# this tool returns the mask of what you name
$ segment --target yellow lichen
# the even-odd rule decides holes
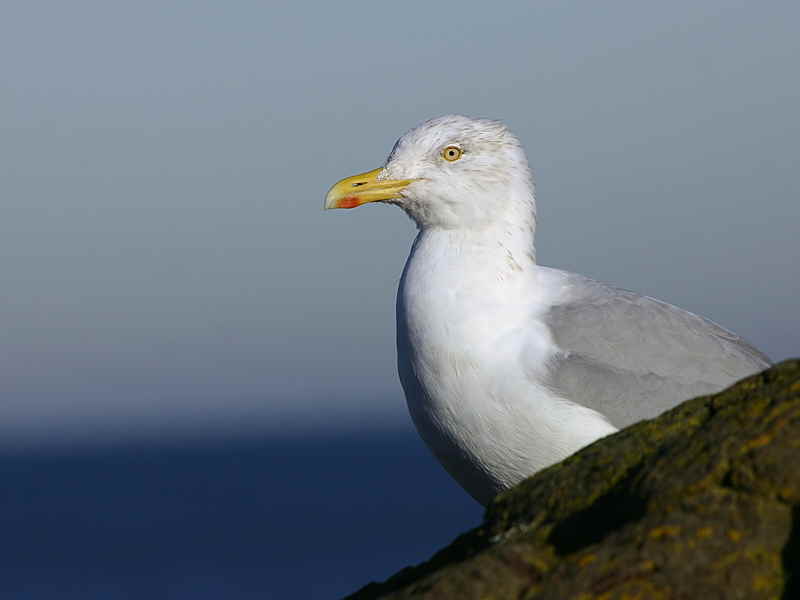
[[[649,537],[653,539],[660,539],[666,537],[672,537],[677,536],[680,532],[680,526],[663,525],[665,526],[658,527],[654,529],[649,532]]]
[[[766,433],[761,435],[746,442],[742,447],[742,451],[745,452],[758,448],[762,447],[768,444],[772,441],[772,436]]]
[[[755,574],[753,581],[753,591],[761,591],[773,589],[775,585],[774,577],[770,577],[766,575],[762,574]]]
[[[579,558],[578,563],[581,567],[583,567],[596,561],[597,559],[596,555],[592,554],[588,554]]]
[[[705,539],[713,535],[713,527],[708,526],[698,529],[696,534],[698,539]]]

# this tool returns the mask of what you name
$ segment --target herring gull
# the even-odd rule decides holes
[[[533,473],[564,458],[597,439],[637,421],[650,418],[690,397],[715,392],[769,365],[768,358],[733,333],[708,320],[661,301],[597,282],[584,276],[537,265],[534,251],[535,211],[534,188],[525,153],[518,139],[501,122],[450,115],[425,122],[398,139],[383,167],[338,181],[326,196],[325,208],[350,208],[376,201],[399,205],[416,223],[419,230],[401,276],[396,303],[398,371],[413,422],[429,448],[455,480],[482,505]]]

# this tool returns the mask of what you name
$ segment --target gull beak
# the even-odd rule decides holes
[[[397,180],[379,180],[378,176],[385,169],[379,168],[374,170],[342,179],[332,186],[326,197],[324,207],[325,209],[344,208],[353,208],[371,202],[382,201],[399,198],[403,189],[407,187],[415,179]]]

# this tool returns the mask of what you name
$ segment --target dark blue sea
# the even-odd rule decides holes
[[[177,445],[145,444],[32,454],[20,452],[0,456],[1,506],[0,598],[40,600],[191,599],[240,599],[338,598],[373,580],[381,580],[404,566],[424,560],[458,534],[478,524],[483,509],[454,484],[411,431],[378,434],[255,440],[188,442]]]

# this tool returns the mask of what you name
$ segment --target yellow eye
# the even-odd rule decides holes
[[[443,158],[448,161],[452,162],[460,159],[463,154],[463,150],[457,146],[451,145],[444,148],[441,153]]]

